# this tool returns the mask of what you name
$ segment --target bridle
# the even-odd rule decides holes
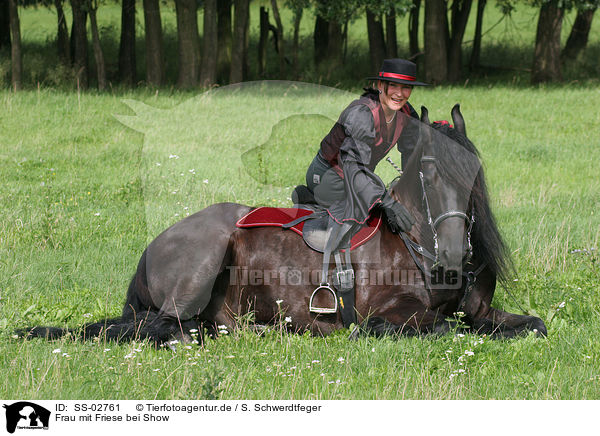
[[[425,210],[426,210],[428,223],[432,232],[434,244],[434,251],[435,255],[434,259],[434,267],[439,263],[439,253],[438,234],[437,229],[440,224],[447,219],[453,217],[459,217],[468,222],[467,235],[467,254],[465,264],[469,262],[473,254],[473,248],[471,242],[471,233],[475,221],[474,208],[471,208],[471,215],[470,217],[464,212],[456,210],[450,210],[442,213],[434,219],[432,217],[430,206],[427,194],[427,190],[425,185],[423,172],[419,170],[419,176],[421,184],[423,199],[423,205]],[[423,156],[421,159],[421,163],[426,162],[436,162],[436,158],[433,156]],[[421,248],[424,252],[425,248]]]
[[[466,303],[467,299],[474,287],[477,277],[486,266],[486,263],[482,263],[477,269],[468,271],[466,269],[473,255],[473,247],[471,241],[471,236],[475,220],[474,206],[472,204],[470,217],[464,212],[457,210],[449,210],[442,213],[433,219],[425,184],[423,172],[419,170],[419,177],[421,182],[423,207],[426,211],[428,223],[431,229],[434,243],[434,254],[430,253],[426,248],[411,239],[405,232],[401,232],[400,235],[408,249],[411,256],[417,266],[425,276],[431,277],[431,272],[426,269],[424,263],[418,259],[416,252],[433,263],[431,270],[435,269],[439,264],[439,253],[438,234],[437,229],[440,224],[448,218],[455,217],[463,218],[468,223],[467,232],[467,254],[463,262],[462,276],[466,278],[465,292],[458,306],[459,311],[463,309]],[[421,157],[421,163],[426,162],[436,162],[436,157],[426,155]],[[431,290],[425,280],[426,287],[431,295]]]

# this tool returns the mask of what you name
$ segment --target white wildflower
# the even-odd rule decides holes
[[[343,363],[344,363],[345,359],[343,357],[339,357],[337,360],[338,362]]]
[[[58,354],[62,352],[60,348],[56,348],[58,349],[55,349],[51,352],[54,354]]]
[[[286,317],[284,318],[286,319],[284,319],[286,323],[290,323],[292,322],[292,318],[288,316]]]

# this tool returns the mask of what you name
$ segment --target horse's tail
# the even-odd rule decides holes
[[[138,312],[136,317],[131,319],[118,318],[108,319],[74,328],[69,329],[65,328],[40,326],[22,329],[17,331],[20,336],[28,338],[44,338],[48,340],[55,340],[65,336],[69,336],[86,340],[99,337],[103,340],[114,341],[148,340],[157,344],[163,343],[167,341],[180,330],[176,321],[166,318],[159,317],[155,311]]]
[[[152,342],[159,343],[165,342],[174,334],[180,330],[178,323],[171,319],[158,316],[158,312],[152,305],[149,293],[146,274],[146,250],[141,257],[136,271],[130,283],[121,317],[102,320],[97,322],[70,329],[66,328],[39,326],[21,329],[16,332],[19,336],[30,338],[40,337],[50,340],[55,340],[67,335],[85,340],[100,337],[107,340],[120,341],[126,341],[142,339],[148,339]]]

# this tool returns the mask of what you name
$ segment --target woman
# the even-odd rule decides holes
[[[350,239],[368,219],[371,209],[377,205],[382,207],[390,227],[394,232],[411,230],[414,220],[407,210],[388,195],[384,183],[374,172],[376,166],[397,143],[400,152],[410,152],[411,143],[404,150],[399,143],[400,135],[408,122],[408,117],[418,117],[408,101],[414,86],[427,85],[416,80],[416,64],[402,59],[389,59],[384,61],[378,76],[368,79],[377,81],[377,89],[368,88],[364,94],[345,109],[327,136],[322,140],[319,152],[309,167],[306,177],[309,193],[305,193],[298,186],[292,195],[292,200],[297,204],[304,202],[302,197],[314,198],[317,203],[327,209],[329,216],[321,276],[321,285],[312,292],[309,305],[311,312],[330,313],[336,309],[338,300],[343,323],[347,327],[356,322],[354,307],[354,273],[350,257]],[[320,293],[331,294],[335,302],[333,308],[313,307],[313,299]],[[328,280],[330,254],[335,254],[336,268],[332,278],[337,292],[332,289]],[[341,259],[340,252],[345,249],[345,260]]]
[[[414,86],[428,85],[416,80],[416,64],[402,59],[386,59],[383,63],[378,76],[367,79],[377,81],[377,89],[367,88],[365,93],[357,100],[351,103],[342,113],[338,121],[321,143],[319,152],[309,167],[306,177],[308,188],[314,196],[317,203],[325,207],[334,221],[339,224],[351,224],[355,230],[367,220],[371,209],[378,204],[382,206],[393,231],[408,231],[412,227],[413,219],[406,209],[386,194],[385,184],[374,172],[376,166],[398,142],[406,116],[418,118],[416,112],[408,102]],[[404,149],[398,143],[398,148],[403,154],[403,161],[410,150]],[[398,112],[403,112],[404,116],[397,116]]]

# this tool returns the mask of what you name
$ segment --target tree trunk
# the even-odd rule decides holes
[[[424,40],[425,46],[425,76],[427,81],[433,84],[438,84],[447,81],[448,77],[447,63],[447,37],[446,24],[447,22],[445,0],[427,0],[425,3],[425,36]]]
[[[191,88],[197,86],[198,82],[200,61],[199,56],[200,49],[199,44],[197,17],[197,5],[196,0],[176,0],[177,31],[178,39],[178,79],[177,84],[179,88]]]
[[[367,9],[366,13],[367,27],[369,46],[371,68],[370,69],[373,73],[378,72],[381,66],[386,53],[386,47],[383,34],[383,26],[381,21],[381,17],[377,16]]]
[[[483,19],[484,12],[486,4],[486,0],[478,0],[477,5],[476,24],[471,55],[470,57],[469,64],[470,69],[473,70],[479,68],[480,64],[481,44],[482,37]]]
[[[74,66],[76,74],[77,85],[79,89],[88,89],[88,71],[87,34],[86,30],[87,14],[84,8],[83,0],[71,0],[71,4],[73,17],[72,33],[71,37],[73,66]]]
[[[200,85],[203,87],[209,87],[217,83],[218,32],[217,23],[217,0],[204,0],[203,36],[202,47],[201,69],[200,74]]]
[[[230,77],[230,83],[238,83],[244,81],[244,72],[246,69],[245,65],[247,57],[246,52],[247,35],[249,16],[249,0],[234,0],[234,15],[233,38],[232,55]]]
[[[343,53],[343,32],[341,23],[337,21],[329,21],[328,38],[328,43],[326,60],[327,68],[327,77],[329,78],[332,73],[336,75],[336,70],[341,66]]]
[[[143,0],[144,17],[145,27],[145,49],[146,71],[146,80],[149,85],[154,86],[160,86],[164,83],[165,71],[163,55],[162,29],[159,0]]]
[[[317,14],[315,21],[315,26],[313,34],[314,50],[314,63],[317,68],[321,63],[321,62],[327,58],[328,53],[327,53],[329,33],[329,21],[318,15]]]
[[[279,73],[280,79],[284,79],[286,75],[285,47],[284,38],[284,33],[283,26],[279,12],[279,9],[277,4],[277,0],[271,0],[271,4],[273,11],[273,15],[276,23],[278,46],[279,68]]]
[[[217,0],[217,12],[218,16],[217,20],[218,24],[218,58],[217,77],[219,81],[225,82],[229,81],[231,63],[232,47],[232,19],[231,14],[232,0]]]
[[[55,6],[57,13],[57,53],[60,60],[63,64],[67,65],[71,65],[71,55],[70,50],[69,35],[65,16],[63,6],[63,0],[55,0]]]
[[[135,0],[122,0],[121,32],[119,50],[119,77],[121,82],[130,86],[136,85],[137,77],[136,72],[137,68],[136,59],[136,43],[135,20],[136,7]]]
[[[91,28],[93,49],[97,72],[98,88],[100,91],[104,91],[107,87],[106,70],[105,61],[100,42],[98,29],[96,15],[97,7],[98,7],[94,0],[88,0],[87,4],[87,8],[89,12]]]
[[[303,13],[303,9],[299,9],[295,11],[293,24],[294,28],[293,33],[293,62],[292,60],[294,74],[296,79],[300,78],[299,77],[299,37],[300,25]]]
[[[389,13],[386,14],[386,56],[389,58],[398,58],[397,38],[396,19],[396,14],[395,10],[391,9]]]
[[[22,60],[21,37],[20,32],[20,23],[18,13],[18,9],[16,0],[8,0],[9,6],[10,29],[11,37],[11,81],[14,91],[19,91],[22,87],[22,75],[23,71]]]
[[[409,16],[408,30],[409,36],[409,42],[410,58],[414,59],[418,56],[419,52],[419,44],[418,40],[419,28],[419,16],[420,12],[421,0],[413,0],[413,8],[411,8]]]
[[[448,80],[455,83],[461,79],[462,59],[462,43],[472,4],[472,0],[463,0],[461,1],[454,1],[452,4],[452,32],[448,49]]]
[[[11,43],[10,36],[10,26],[9,7],[8,0],[0,0],[0,50],[5,47],[9,47]]]
[[[269,29],[270,24],[269,19],[268,11],[265,7],[261,6],[260,9],[260,32],[258,48],[258,74],[261,78],[265,77],[266,65],[267,49]]]
[[[595,8],[593,9],[579,10],[565,46],[561,54],[561,60],[572,60],[577,58],[587,45],[588,39],[592,24],[593,17],[596,10]]]
[[[541,7],[538,22],[533,64],[531,80],[532,84],[562,80],[562,76],[560,58],[560,37],[564,10],[558,6],[558,0],[553,0],[548,3],[544,3]]]

